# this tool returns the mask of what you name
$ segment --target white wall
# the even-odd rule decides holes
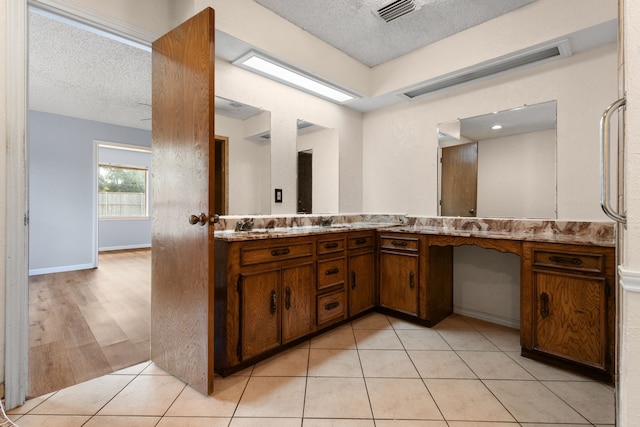
[[[314,132],[298,134],[297,145],[297,151],[304,151],[311,150],[313,154],[312,161],[312,209],[314,214],[333,213],[339,213],[339,142],[337,132],[332,129],[322,129]]]
[[[556,130],[543,131],[478,141],[477,217],[548,218],[556,218]]]

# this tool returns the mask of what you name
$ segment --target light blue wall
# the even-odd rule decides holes
[[[99,251],[130,249],[151,247],[151,221],[152,211],[150,199],[148,199],[148,217],[141,219],[100,219],[98,225],[98,241]],[[148,177],[148,194],[151,195],[151,166],[152,160],[150,152],[140,152],[108,147],[100,146],[98,150],[98,160],[99,164],[107,164],[127,166],[135,166],[147,168],[149,172]]]
[[[30,209],[29,265],[30,275],[95,267],[95,240],[97,236],[95,212],[95,163],[98,155],[94,151],[94,140],[107,141],[151,147],[151,132],[147,131],[40,112],[29,111],[29,197]]]

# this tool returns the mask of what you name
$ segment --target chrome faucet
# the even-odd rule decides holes
[[[333,222],[334,218],[332,217],[326,218],[322,218],[322,216],[320,220],[321,226],[331,226]]]
[[[245,218],[245,219],[237,221],[235,228],[235,232],[242,231],[247,231],[252,229],[254,224],[254,221],[250,218]]]

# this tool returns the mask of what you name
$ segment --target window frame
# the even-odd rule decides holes
[[[143,171],[145,175],[144,190],[145,210],[144,215],[136,216],[102,216],[100,213],[100,194],[99,183],[97,187],[97,206],[98,220],[150,220],[150,202],[149,173],[150,167],[136,165],[136,166],[117,163],[98,163],[97,174],[98,183],[100,174],[102,168],[112,168]]]

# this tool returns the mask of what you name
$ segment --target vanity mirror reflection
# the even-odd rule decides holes
[[[474,117],[438,124],[438,148],[439,214],[443,216],[471,216],[495,218],[557,218],[556,177],[556,100],[533,105],[527,105]]]
[[[339,151],[338,132],[334,129],[324,127],[300,118],[297,122],[297,137],[296,141],[297,157],[297,214],[323,214],[338,213],[339,205]]]
[[[216,96],[215,105],[216,176],[215,181],[216,189],[215,212],[222,215],[249,215],[270,214],[271,176],[271,142],[270,138],[271,122],[270,112],[246,104]]]

